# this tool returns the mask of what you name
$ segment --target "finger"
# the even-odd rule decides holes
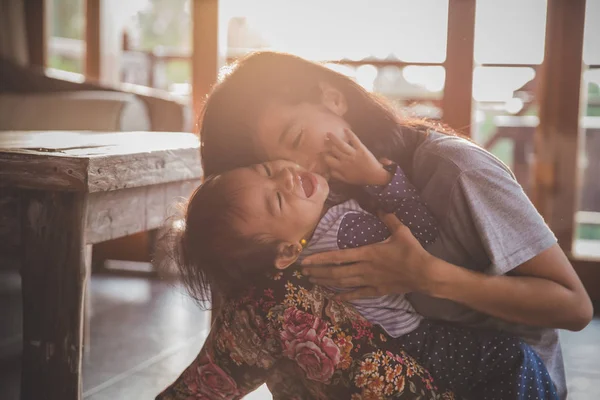
[[[333,156],[329,154],[325,154],[324,156],[324,160],[329,167],[333,170],[337,170],[341,168],[341,164],[340,160]]]
[[[383,157],[384,158],[380,158],[379,161],[382,165],[387,166],[394,164],[390,159]]]
[[[366,298],[371,298],[380,296],[375,288],[371,287],[365,287],[361,288],[347,292],[338,294],[334,296],[334,299],[341,301],[348,301]]]
[[[390,232],[394,232],[404,227],[404,225],[397,217],[394,213],[388,213],[378,212],[379,217],[384,223],[387,227]]]
[[[367,253],[369,246],[356,247],[358,248],[340,250],[330,251],[312,255],[305,258],[301,263],[301,265],[336,265],[350,263],[355,263],[367,260],[368,258]]]
[[[343,151],[337,146],[331,146],[330,149],[330,154],[332,155],[336,158],[340,160],[342,160],[346,159],[351,156],[351,155]]]
[[[335,135],[328,133],[327,136],[329,138],[331,145],[332,148],[337,148],[342,152],[348,155],[353,155],[355,151],[355,150],[352,146],[341,139]]]
[[[309,279],[310,282],[317,285],[332,287],[343,288],[354,288],[364,286],[366,286],[369,282],[366,281],[363,276],[358,276],[342,277],[338,279],[317,278],[311,276]],[[326,268],[320,268],[323,269],[328,269]]]
[[[341,173],[335,170],[331,170],[330,173],[330,177],[334,179],[342,182],[346,182],[346,180],[345,176]]]

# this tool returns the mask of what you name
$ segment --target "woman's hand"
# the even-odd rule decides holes
[[[359,288],[336,296],[345,301],[362,298],[413,292],[419,292],[435,297],[451,300],[467,306],[473,309],[510,322],[541,327],[567,329],[576,331],[584,328],[592,318],[593,310],[590,299],[567,258],[557,244],[514,269],[511,275],[489,275],[450,264],[427,253],[408,229],[392,213],[381,217],[392,234],[386,241],[366,246],[317,254],[306,258],[303,262],[303,272],[316,284],[342,288]],[[325,269],[322,265],[337,265]]]
[[[392,174],[383,167],[382,162],[378,161],[370,151],[351,130],[346,129],[345,132],[349,140],[348,144],[333,134],[327,134],[327,141],[330,149],[329,154],[325,155],[325,160],[331,171],[331,176],[335,179],[351,184],[358,185],[385,185],[389,183],[392,178]]]
[[[346,301],[361,298],[381,296],[387,294],[397,294],[411,292],[419,292],[428,293],[431,280],[430,275],[435,258],[426,252],[408,228],[393,214],[387,214],[379,216],[389,229],[391,235],[386,241],[358,248],[321,253],[308,257],[302,262],[304,274],[310,277],[311,281],[316,284],[341,288],[360,287],[357,289],[337,295],[338,299]],[[338,265],[334,267],[324,268],[319,265]],[[313,267],[308,265],[318,265]]]

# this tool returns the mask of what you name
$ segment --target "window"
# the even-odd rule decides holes
[[[473,92],[474,112],[472,135],[477,142],[497,156],[510,167],[525,190],[529,191],[530,167],[533,152],[533,134],[538,123],[535,93],[537,69],[544,59],[544,53],[547,5],[545,0],[532,0],[524,2],[519,0],[503,1],[501,8],[494,0],[477,0],[476,7],[475,39],[474,50],[475,67],[473,79]]]
[[[222,1],[222,11],[228,24],[228,59],[232,60],[250,51],[262,48],[284,51],[317,61],[327,61],[330,67],[351,77],[367,89],[384,95],[410,114],[415,114],[432,118],[441,118],[439,103],[443,95],[445,72],[443,64],[445,60],[448,22],[448,0],[379,0],[368,2],[350,2],[339,0],[320,1],[316,0],[297,1],[266,0],[251,2],[240,0]]]
[[[191,27],[190,0],[145,0],[136,2],[137,7],[131,7],[129,20],[123,28],[120,78],[122,82],[133,83],[165,90],[187,97],[191,92]]]
[[[579,164],[581,180],[579,202],[575,218],[576,228],[576,235],[574,245],[574,253],[579,256],[588,257],[600,257],[600,181],[598,177],[600,173],[600,25],[593,19],[600,14],[600,0],[586,0],[586,18],[584,27],[583,64],[581,94],[582,98],[580,112],[580,140],[584,142],[579,148]]]
[[[48,35],[47,52],[48,56],[47,67],[78,73],[83,73],[85,54],[85,42],[84,44],[85,27],[84,0],[47,0],[47,7],[46,20],[48,24]]]

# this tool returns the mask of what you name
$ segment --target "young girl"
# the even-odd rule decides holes
[[[363,210],[354,199],[331,207],[325,205],[329,192],[329,186],[324,178],[287,161],[275,161],[237,169],[208,179],[190,199],[186,219],[186,228],[181,241],[182,252],[181,273],[193,294],[210,288],[219,291],[239,281],[239,288],[258,279],[265,273],[288,268],[301,257],[319,252],[341,248],[352,248],[385,240],[390,234],[379,219]],[[431,372],[437,382],[465,398],[529,399],[557,399],[554,386],[538,355],[527,345],[515,338],[491,332],[456,327],[423,319],[402,295],[389,295],[376,298],[354,301],[355,308],[369,321],[382,327],[390,336],[398,338],[405,351]],[[395,213],[424,247],[431,245],[437,238],[436,222],[400,167],[390,162],[384,167],[351,131],[346,130],[347,143],[330,134],[329,140],[332,156],[344,181],[363,187],[365,198],[373,208]],[[294,342],[295,337],[285,337],[289,341]]]
[[[203,168],[207,175],[223,173],[234,168],[276,159],[288,159],[325,176],[339,179],[340,170],[331,161],[326,143],[327,132],[343,138],[344,128],[350,128],[377,158],[385,157],[398,164],[418,189],[438,223],[438,240],[426,250],[401,230],[391,228],[392,236],[384,242],[356,248],[318,254],[305,260],[314,264],[347,263],[351,265],[332,268],[310,267],[303,270],[312,280],[328,286],[360,288],[341,295],[343,300],[387,294],[409,293],[413,306],[424,316],[465,324],[504,330],[525,339],[540,354],[556,385],[561,399],[566,398],[566,386],[558,329],[581,330],[592,318],[592,306],[584,287],[553,235],[507,167],[488,152],[444,128],[426,123],[403,120],[383,101],[350,79],[324,66],[287,54],[263,52],[252,54],[237,62],[215,87],[203,108],[200,129]],[[389,218],[389,225],[398,224]]]
[[[391,216],[383,218],[392,236],[383,242],[313,255],[302,262],[315,265],[302,270],[313,281],[330,287],[359,288],[338,296],[350,299],[405,293],[421,315],[463,324],[500,329],[525,339],[542,358],[563,400],[567,395],[558,329],[581,330],[591,319],[593,309],[584,287],[550,231],[506,166],[486,151],[439,126],[403,120],[387,104],[350,79],[319,64],[286,54],[266,52],[251,54],[235,64],[213,90],[203,108],[200,129],[203,169],[207,176],[270,160],[287,159],[323,176],[341,180],[344,169],[336,168],[327,145],[327,132],[344,139],[344,129],[350,128],[377,158],[384,157],[399,165],[416,187],[438,224],[437,240],[426,249]],[[331,370],[332,362],[310,363],[331,378],[326,387],[315,387],[315,381],[304,382],[303,388],[312,390],[310,398],[381,398],[366,395],[389,385],[383,368],[393,367],[393,360],[376,356],[381,368],[373,372],[373,355],[388,351],[397,355],[402,343],[374,327],[370,329],[343,317],[351,312],[343,304],[323,299],[315,287],[289,267],[280,278],[261,286],[249,285],[253,291],[241,300],[236,296],[228,296],[198,359],[188,367],[177,382],[167,389],[161,399],[182,398],[199,394],[207,385],[198,385],[217,360],[235,385],[235,393],[247,391],[266,380],[275,398],[290,399],[297,391],[284,388],[299,375],[297,369],[272,371],[262,353],[280,359],[282,352],[269,344],[279,339],[264,334],[290,320],[280,315],[281,310],[303,311],[305,320],[328,326],[327,334],[314,339],[328,350],[313,352],[326,361],[332,339],[347,359]],[[418,375],[403,375],[395,383],[405,382],[413,394],[421,390]],[[344,192],[351,197],[363,195],[350,187]],[[327,269],[315,264],[351,264]],[[425,388],[427,399],[437,397]],[[308,358],[297,358],[301,368]],[[227,346],[218,337],[228,337]],[[401,393],[401,384],[394,393]]]

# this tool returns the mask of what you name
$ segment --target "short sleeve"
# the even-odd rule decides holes
[[[474,249],[474,243],[479,244],[491,262],[489,268],[483,272],[500,275],[505,274],[558,242],[554,235],[510,172],[500,162],[496,164],[490,163],[484,168],[462,171],[451,192],[449,210],[444,228],[452,231],[458,242],[468,251]]]

